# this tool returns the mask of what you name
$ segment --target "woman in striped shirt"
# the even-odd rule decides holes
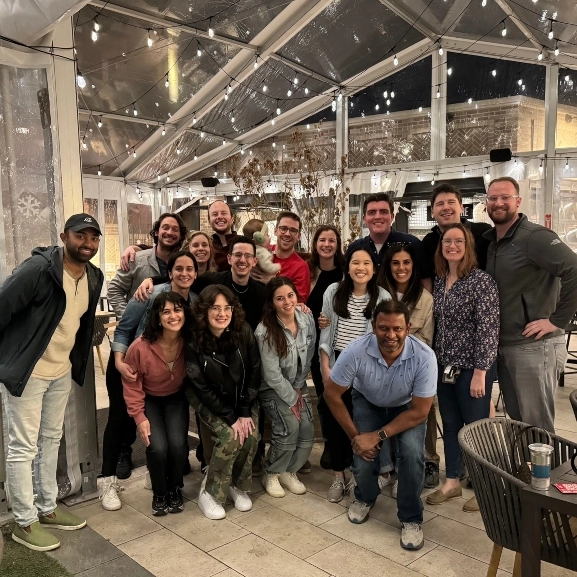
[[[391,295],[384,289],[377,286],[374,262],[371,255],[364,249],[360,249],[348,255],[345,267],[346,274],[341,282],[331,284],[324,293],[322,314],[329,322],[328,326],[319,319],[319,326],[325,325],[321,332],[319,350],[321,369],[324,383],[329,378],[331,368],[342,350],[354,340],[372,331],[371,321],[374,309],[380,301],[390,299]],[[335,473],[335,479],[328,492],[327,499],[332,502],[338,502],[342,500],[346,487],[344,470],[350,466],[353,454],[350,440],[333,416],[329,413],[325,429],[332,467]],[[351,389],[343,394],[343,400],[352,416]]]

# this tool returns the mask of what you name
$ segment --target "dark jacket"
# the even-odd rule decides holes
[[[484,238],[484,233],[491,230],[492,226],[487,223],[476,223],[472,222],[461,216],[461,223],[470,230],[474,238],[475,244],[475,251],[479,268],[485,271],[487,260],[487,252],[490,242],[487,238]],[[431,270],[435,271],[434,263],[435,255],[441,236],[441,231],[436,224],[427,235],[422,240],[426,258]]]
[[[255,401],[261,381],[261,364],[259,351],[254,334],[248,323],[244,322],[240,337],[239,348],[227,354],[218,353],[206,354],[190,344],[185,352],[187,376],[184,381],[184,389],[189,402],[197,412],[201,413],[203,408],[207,409],[210,413],[222,419],[231,427],[239,417],[251,417],[251,409]]]
[[[6,280],[0,288],[0,380],[12,395],[20,397],[36,364],[46,349],[64,313],[66,306],[66,297],[63,286],[63,260],[64,248],[55,246],[35,248],[32,252],[32,256],[20,264]],[[83,384],[86,367],[92,344],[95,314],[104,278],[101,270],[87,262],[86,270],[89,292],[89,304],[87,312],[82,316],[74,345],[70,355],[72,367],[72,377],[79,386]]]
[[[229,270],[231,268],[227,258],[230,244],[232,241],[238,234],[234,229],[231,233],[225,235],[227,245],[223,246],[220,236],[216,233],[212,234],[213,256],[219,272],[223,272]]]

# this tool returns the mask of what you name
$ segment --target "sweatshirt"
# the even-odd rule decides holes
[[[133,417],[137,425],[147,419],[144,409],[145,405],[145,396],[149,395],[162,397],[176,393],[180,390],[186,373],[185,368],[182,338],[178,344],[177,354],[171,371],[165,361],[162,350],[158,342],[150,342],[139,337],[129,347],[124,360],[137,374],[137,380],[132,382],[122,378],[124,398],[127,406],[128,414]]]

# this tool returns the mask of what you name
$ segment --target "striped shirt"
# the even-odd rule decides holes
[[[347,345],[357,338],[366,334],[367,330],[367,318],[363,315],[370,298],[368,293],[362,296],[350,295],[347,305],[347,309],[349,313],[349,318],[345,318],[339,317],[338,319],[335,337],[334,350],[339,351],[344,350]]]

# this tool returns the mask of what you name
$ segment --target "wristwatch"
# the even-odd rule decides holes
[[[388,438],[387,434],[384,429],[382,429],[378,431],[379,440],[384,441]]]

